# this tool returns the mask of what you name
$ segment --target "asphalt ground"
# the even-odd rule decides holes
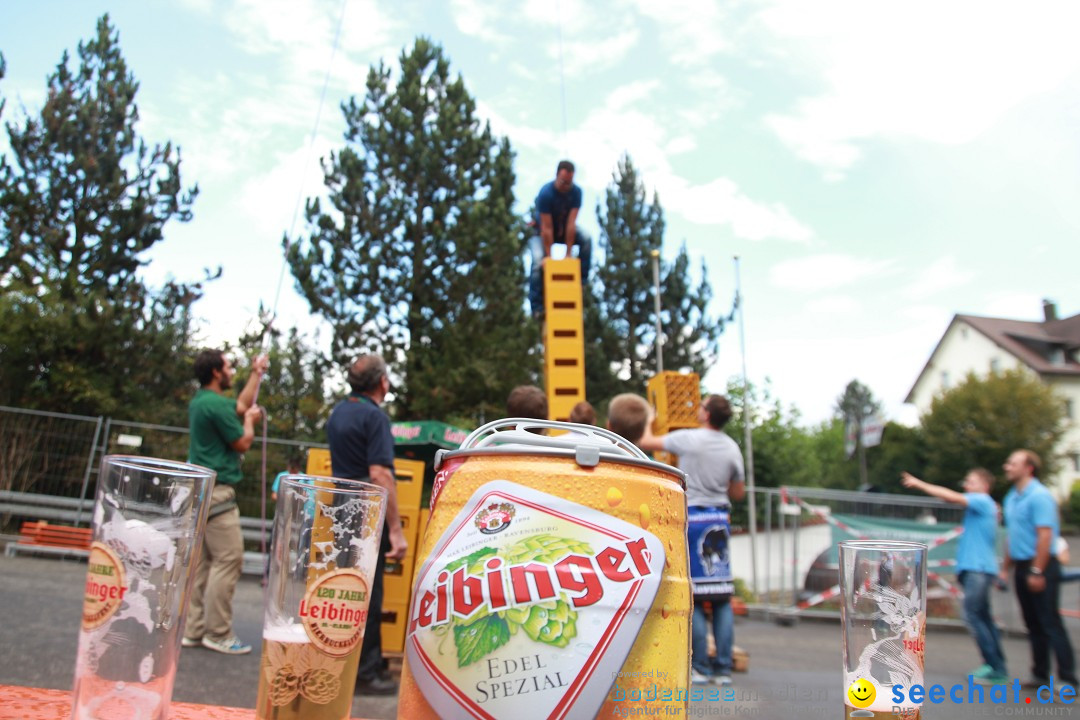
[[[716,689],[717,699],[690,703],[690,717],[843,718],[840,627],[836,620],[802,620],[793,626],[780,626],[769,619],[736,619],[736,644],[749,652],[749,672],[736,674],[727,699]],[[85,562],[23,556],[0,559],[0,684],[70,690],[72,683],[86,569]],[[922,718],[1080,717],[1080,707],[1061,704],[1043,704],[1028,691],[1019,691],[1017,703],[1010,687],[1006,703],[994,703],[987,692],[982,704],[968,702],[966,673],[980,664],[973,641],[962,631],[930,627],[926,635],[926,684],[963,685],[957,695],[965,701],[959,705],[946,698],[941,704],[924,703]],[[176,701],[254,708],[260,655],[228,656],[199,648],[183,650],[173,697]],[[255,645],[262,632],[262,589],[257,579],[243,577],[234,600],[234,629],[242,639]],[[357,697],[352,708],[354,718],[396,718],[397,698]],[[1010,673],[1022,680],[1028,676],[1029,654],[1026,637],[1005,637],[1004,642]],[[1080,637],[1080,620],[1069,618],[1066,623],[1075,648]],[[1075,583],[1063,597],[1065,607],[1078,607]],[[659,703],[648,708],[656,716],[667,715]]]

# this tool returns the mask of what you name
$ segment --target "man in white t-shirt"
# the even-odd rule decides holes
[[[679,430],[660,436],[653,436],[649,422],[638,444],[645,451],[666,451],[679,456],[679,467],[687,473],[688,536],[694,597],[694,614],[692,626],[692,678],[695,683],[714,682],[723,686],[731,683],[734,619],[730,601],[733,587],[727,543],[731,501],[741,501],[745,494],[743,460],[739,446],[722,430],[732,416],[730,404],[724,396],[712,395],[704,400],[697,414],[701,428]],[[715,663],[708,658],[706,618],[703,605],[707,600],[712,606],[712,629],[717,651]]]

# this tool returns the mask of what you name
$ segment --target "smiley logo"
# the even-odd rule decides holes
[[[849,687],[847,692],[848,698],[852,706],[862,709],[866,708],[874,702],[876,695],[876,689],[871,681],[864,679],[858,679]]]

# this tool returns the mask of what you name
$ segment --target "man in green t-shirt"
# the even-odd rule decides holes
[[[264,355],[253,359],[251,376],[235,401],[223,393],[231,388],[235,369],[221,350],[202,350],[195,359],[194,372],[201,386],[189,404],[190,443],[188,461],[214,470],[217,474],[205,531],[201,558],[198,562],[182,646],[188,647],[200,646],[231,655],[250,653],[251,646],[240,641],[232,631],[232,600],[243,564],[243,541],[235,487],[242,479],[240,467],[241,454],[249,449],[254,439],[255,425],[263,412],[254,403],[259,381],[269,364]]]

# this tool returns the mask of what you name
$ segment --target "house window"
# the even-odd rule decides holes
[[[1073,401],[1070,399],[1065,399],[1065,414],[1067,419],[1073,419]]]
[[[947,391],[950,387],[949,373],[946,371],[941,371],[941,388]]]
[[[1080,454],[1076,453],[1073,453],[1069,455],[1073,468],[1073,472],[1080,472]]]
[[[1000,358],[995,357],[990,360],[990,370],[992,374],[998,374],[1000,371]]]

